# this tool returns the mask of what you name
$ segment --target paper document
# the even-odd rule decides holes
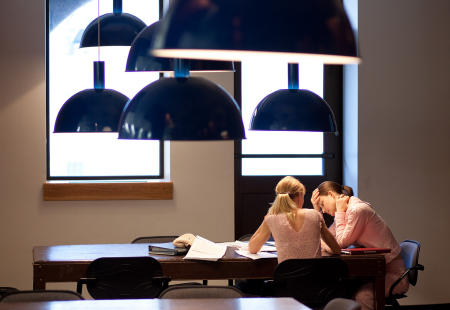
[[[216,261],[224,256],[226,251],[227,247],[223,245],[217,244],[200,236],[196,236],[196,237],[190,248],[188,252],[183,259],[191,259],[212,261]]]
[[[250,253],[248,250],[236,250],[235,252],[240,255],[243,256],[250,258],[254,260],[264,258],[276,258],[277,256],[277,254],[275,253],[261,252],[259,252],[255,254]]]
[[[228,246],[232,247],[237,248],[240,250],[248,250],[248,242],[239,241],[235,241],[233,242],[228,242],[220,243],[221,245]],[[276,252],[276,248],[274,245],[270,245],[266,244],[265,246],[264,244],[260,250],[262,252]]]

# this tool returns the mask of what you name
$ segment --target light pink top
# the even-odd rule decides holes
[[[312,209],[303,209],[304,219],[304,223],[298,232],[291,226],[285,214],[271,215],[266,215],[264,221],[268,226],[275,241],[275,245],[277,249],[278,261],[280,263],[285,260],[289,259],[304,258],[312,258],[321,256],[321,217],[320,213]]]
[[[386,263],[390,262],[400,254],[401,250],[399,245],[391,231],[383,219],[379,217],[369,203],[363,201],[356,197],[352,196],[349,201],[347,212],[336,212],[334,222],[329,229],[336,239],[341,247],[345,248],[353,244],[357,244],[363,247],[371,247],[390,248],[391,252],[385,255]]]

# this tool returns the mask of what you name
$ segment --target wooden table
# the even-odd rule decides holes
[[[78,245],[37,246],[33,248],[33,286],[34,290],[45,289],[47,282],[75,282],[80,278],[85,276],[88,265],[94,260],[101,257],[121,257],[148,256],[148,244],[140,244],[100,244]],[[161,263],[163,274],[174,280],[245,279],[272,278],[277,263],[276,259],[265,259],[253,260],[237,255],[232,248],[228,248],[224,258],[216,262],[183,260],[181,256],[150,255]],[[347,264],[350,277],[370,279],[374,282],[375,309],[383,309],[385,301],[385,260],[383,255],[352,255],[354,256],[340,256]]]
[[[134,300],[130,299],[126,300],[94,300],[72,301],[40,302],[12,303],[0,303],[0,310],[131,310],[196,310],[200,309],[219,310],[276,310],[280,309],[287,310],[311,310],[311,309],[292,298],[238,298],[234,299],[186,299],[182,300],[178,299],[146,299]]]

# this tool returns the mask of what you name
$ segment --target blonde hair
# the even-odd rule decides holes
[[[280,214],[281,213],[285,213],[289,222],[293,225],[295,221],[295,217],[298,207],[296,203],[292,200],[300,194],[304,195],[306,190],[304,185],[300,181],[295,178],[290,176],[287,176],[279,181],[275,189],[276,197],[272,205],[269,209],[267,214],[272,215]]]

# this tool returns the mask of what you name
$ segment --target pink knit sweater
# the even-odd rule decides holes
[[[390,262],[399,255],[401,250],[398,243],[384,220],[379,216],[376,213],[369,203],[363,201],[358,198],[353,196],[349,200],[347,212],[335,212],[334,224],[328,229],[335,235],[336,239],[341,247],[345,248],[353,244],[357,244],[363,247],[371,247],[390,248],[391,252],[385,255],[386,263]]]
[[[279,263],[287,259],[304,258],[312,258],[321,256],[321,216],[317,211],[310,209],[303,209],[302,211],[305,217],[304,222],[299,231],[295,231],[288,221],[285,214],[271,215],[267,215],[264,220],[268,226],[273,236],[277,250]]]
[[[374,210],[369,203],[363,201],[356,197],[351,197],[348,204],[348,208],[346,212],[336,212],[334,222],[329,228],[330,232],[335,235],[336,239],[341,247],[345,248],[352,244],[356,244],[362,247],[377,247],[390,248],[391,252],[385,255],[386,264],[385,285],[385,294],[388,295],[389,288],[400,276],[404,272],[405,268],[403,260],[400,255],[401,249],[391,231],[385,222]],[[373,289],[371,283],[361,286],[354,298],[361,303],[363,310],[369,309],[373,309]],[[409,287],[409,283],[406,276],[395,288],[394,294],[406,293]]]

